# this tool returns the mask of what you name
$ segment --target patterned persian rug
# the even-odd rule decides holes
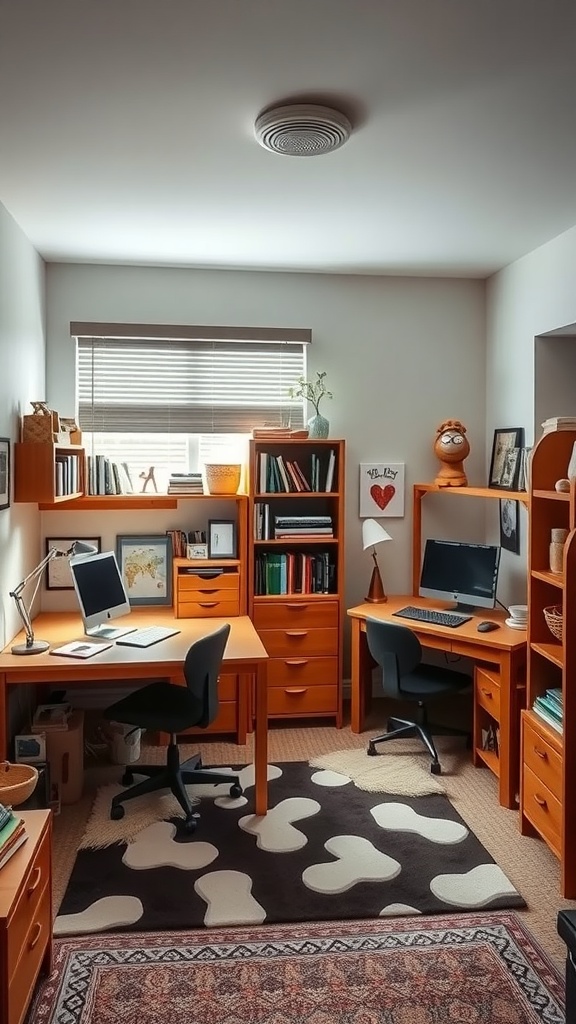
[[[484,913],[480,915],[439,916],[435,918],[297,924],[187,932],[124,934],[55,940],[54,973],[38,990],[29,1018],[35,1024],[117,1024],[118,1020],[143,1024],[171,1024],[175,1021],[247,1024],[331,1024],[336,1021],[352,1024],[564,1024],[564,993],[560,976],[514,913]]]
[[[108,787],[98,795],[54,928],[55,935],[70,935],[119,929],[157,932],[203,926],[217,927],[430,914],[525,906],[521,896],[443,794],[411,797],[366,792],[356,787],[348,776],[300,763],[269,765],[269,813],[263,818],[250,813],[247,796],[231,800],[228,786],[190,787],[192,795],[202,794],[198,830],[191,836],[181,831],[171,797],[148,797],[128,803],[123,821],[109,822],[110,795],[120,787]],[[240,770],[240,780],[249,798],[254,779],[252,765]]]

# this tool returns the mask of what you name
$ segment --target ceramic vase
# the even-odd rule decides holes
[[[309,438],[327,438],[329,433],[329,421],[317,412],[308,422]]]

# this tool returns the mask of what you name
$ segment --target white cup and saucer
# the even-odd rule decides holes
[[[528,609],[527,605],[512,605],[508,607],[509,616],[506,620],[506,625],[511,628],[525,631],[527,627]]]

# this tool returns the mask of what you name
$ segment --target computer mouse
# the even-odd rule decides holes
[[[493,621],[487,620],[479,623],[477,627],[477,631],[482,632],[488,632],[500,628],[499,624]]]

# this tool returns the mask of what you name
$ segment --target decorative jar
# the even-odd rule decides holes
[[[563,559],[564,545],[568,535],[568,530],[561,528],[553,528],[551,531],[551,539],[549,549],[549,566],[552,573],[560,575],[563,573]]]

